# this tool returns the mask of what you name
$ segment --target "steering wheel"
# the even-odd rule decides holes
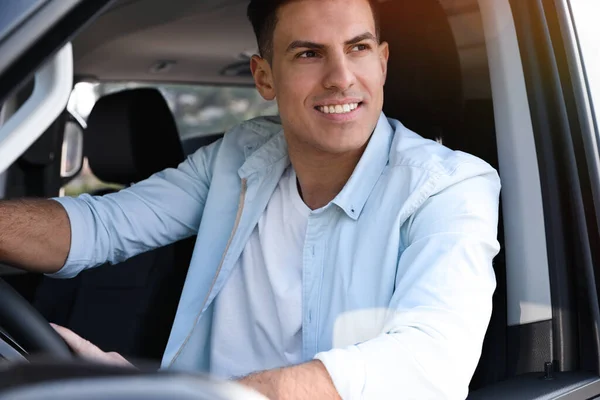
[[[73,358],[73,354],[67,345],[54,329],[49,325],[48,321],[6,282],[0,279],[0,329],[5,331],[17,344],[29,354],[42,354],[51,356],[55,359],[67,360]]]
[[[152,371],[99,364],[75,357],[67,345],[40,313],[9,285],[0,278],[0,331],[8,333],[15,342],[29,354],[43,354],[52,357],[29,363],[9,363],[0,370],[0,400],[19,398],[38,400],[53,398],[72,400],[84,398],[136,400],[147,399],[226,400],[238,399],[257,400],[267,400],[265,397],[239,384],[229,381],[218,381],[207,376],[187,373]]]

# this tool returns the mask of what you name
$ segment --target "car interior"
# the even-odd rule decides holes
[[[551,332],[552,313],[547,278],[530,279],[548,273],[542,216],[536,210],[527,228],[518,227],[515,219],[531,206],[535,210],[541,203],[541,194],[532,137],[530,122],[518,130],[519,139],[499,135],[498,127],[509,122],[504,113],[521,104],[505,97],[506,92],[522,94],[521,102],[527,100],[522,81],[506,74],[506,81],[523,87],[513,91],[496,77],[510,72],[510,65],[501,59],[500,47],[489,26],[497,23],[503,14],[487,0],[380,0],[381,38],[391,45],[385,91],[384,113],[423,136],[457,150],[475,154],[499,170],[503,183],[498,239],[503,249],[493,262],[498,285],[493,299],[493,310],[480,361],[469,389],[474,391],[520,374],[544,372],[545,362],[553,362]],[[148,87],[128,89],[102,97],[94,104],[83,133],[84,153],[95,176],[105,182],[127,186],[165,168],[173,167],[199,148],[219,139],[225,132],[207,132],[182,141],[166,99],[153,85],[168,83],[192,85],[254,86],[247,61],[257,48],[246,14],[246,0],[170,0],[117,0],[72,40],[75,82],[142,82]],[[191,256],[195,237],[139,255],[118,265],[105,265],[64,281],[7,269],[2,276],[48,320],[69,328],[107,351],[116,351],[130,358],[159,363],[166,344]],[[5,198],[29,196],[54,197],[69,180],[61,176],[56,156],[61,152],[65,122],[71,118],[66,111],[7,172]],[[521,267],[526,261],[536,265],[531,270]],[[110,190],[102,190],[91,194],[102,195]],[[20,96],[29,95],[26,87]]]

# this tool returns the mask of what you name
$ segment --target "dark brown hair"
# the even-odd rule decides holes
[[[274,31],[277,23],[277,12],[281,6],[292,2],[301,0],[251,0],[247,10],[247,15],[252,25],[257,40],[260,56],[272,62],[273,38]],[[377,11],[377,0],[367,0],[370,4],[374,19],[376,31],[375,34],[379,40],[379,19]]]

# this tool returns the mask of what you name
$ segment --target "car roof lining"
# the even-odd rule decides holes
[[[245,1],[233,0],[213,0],[200,2],[196,0],[170,0],[168,8],[163,0],[119,1],[74,40],[74,59],[77,78],[95,78],[106,80],[168,81],[187,82],[251,83],[249,77],[227,77],[220,74],[223,68],[235,62],[244,61],[239,55],[246,51],[254,51],[256,47],[253,33],[245,15]],[[171,61],[175,63],[170,70],[152,73],[152,67],[159,61]]]
[[[248,56],[257,50],[253,31],[246,17],[247,0],[140,0],[119,0],[73,41],[76,80],[84,80],[235,84],[254,85],[247,68],[237,68],[242,74],[223,74],[224,69],[247,63]],[[483,31],[477,0],[440,0],[448,15],[458,46],[465,77],[465,95],[469,98],[490,98],[489,76]],[[166,68],[156,70],[156,64],[166,62]]]

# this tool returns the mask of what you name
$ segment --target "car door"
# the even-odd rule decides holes
[[[509,16],[516,29],[536,147],[543,201],[550,287],[549,320],[512,326],[512,339],[508,346],[509,357],[517,364],[508,366],[508,379],[472,393],[470,398],[500,398],[523,399],[551,398],[586,399],[600,396],[600,380],[598,373],[600,358],[600,316],[597,285],[599,250],[600,180],[598,176],[598,129],[593,104],[600,104],[598,91],[590,86],[599,70],[587,56],[588,50],[583,47],[583,29],[591,24],[578,16],[587,13],[576,0],[510,0]],[[49,87],[40,92],[40,104],[61,87],[70,93],[69,76],[69,41],[109,4],[111,0],[3,0],[0,10],[0,103],[5,104],[36,75],[48,67]],[[58,116],[67,103],[56,104],[33,130],[21,129],[16,137],[12,129],[0,130],[0,173],[20,155]],[[19,111],[14,109],[4,117],[5,128]],[[513,227],[527,226],[530,221],[513,221]],[[504,0],[481,0],[480,3],[498,4]],[[27,110],[32,115],[43,106]],[[21,120],[26,121],[30,115],[21,113]],[[509,101],[516,93],[509,92],[506,97]]]
[[[0,96],[0,198],[23,196],[49,196],[57,194],[56,186],[60,187],[61,144],[68,115],[64,111],[72,89],[73,75],[73,64],[70,39],[109,4],[109,0],[5,0],[0,3]],[[7,280],[15,280],[22,283],[31,278],[39,279],[31,274],[24,274],[0,263],[0,274]],[[50,174],[54,178],[52,182],[47,179]],[[30,294],[23,290],[22,295]]]
[[[474,392],[469,399],[536,399],[540,398],[585,399],[598,398],[600,391],[598,372],[600,364],[600,313],[598,305],[599,241],[600,190],[597,111],[600,94],[598,83],[600,67],[597,20],[600,15],[600,3],[594,0],[509,0],[511,22],[515,29],[526,93],[528,117],[531,122],[535,147],[534,155],[538,170],[544,220],[550,303],[548,319],[509,327],[507,379]],[[519,221],[511,221],[514,232],[526,231],[534,215],[527,215]],[[529,306],[523,302],[511,303],[511,280],[509,275],[509,325],[512,305],[525,308]],[[516,102],[520,99],[515,91],[507,91],[506,97]],[[542,281],[544,276],[530,276],[532,282]],[[523,262],[518,268],[536,268]],[[514,139],[527,133],[514,131]],[[500,26],[505,31],[509,24]],[[517,283],[522,288],[527,284]],[[483,0],[479,3],[493,3]]]
[[[4,0],[0,6],[0,87],[0,105],[3,110],[0,122],[3,126],[0,130],[0,174],[36,140],[55,120],[64,109],[72,88],[72,58],[69,40],[111,2],[110,0]],[[34,81],[33,88],[25,102],[18,102],[14,100],[20,95],[19,91]]]
[[[0,60],[0,103],[4,102],[9,94],[19,87],[25,84],[45,61],[59,50],[81,29],[107,6],[112,0],[4,0],[0,8],[0,49],[2,56]]]

